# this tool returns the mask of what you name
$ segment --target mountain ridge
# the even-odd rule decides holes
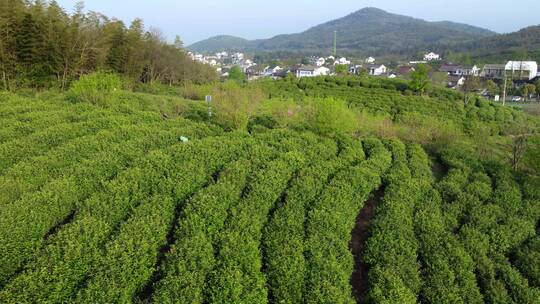
[[[470,25],[448,21],[429,22],[422,19],[390,13],[377,8],[367,7],[342,17],[311,27],[304,31],[299,33],[277,35],[267,39],[249,40],[229,35],[221,35],[197,42],[189,46],[190,50],[206,53],[225,49],[243,51],[277,51],[318,52],[322,50],[330,51],[332,47],[334,31],[338,31],[338,48],[343,52],[357,52],[366,54],[383,50],[396,52],[411,51],[411,49],[420,49],[434,43],[439,44],[482,38],[497,35],[493,31]]]

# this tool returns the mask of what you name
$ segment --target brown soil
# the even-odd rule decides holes
[[[363,303],[369,289],[368,276],[369,268],[367,264],[363,262],[362,257],[366,242],[370,236],[370,232],[369,230],[371,221],[375,214],[375,210],[377,206],[382,199],[384,194],[384,189],[382,188],[377,191],[374,194],[364,205],[356,220],[356,225],[352,233],[352,236],[350,244],[350,249],[354,257],[355,263],[355,268],[351,280],[351,284],[353,288],[353,293],[358,303]]]

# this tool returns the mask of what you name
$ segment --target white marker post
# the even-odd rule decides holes
[[[212,107],[211,109],[212,96],[210,95],[206,95],[205,98],[205,100],[208,106],[208,113],[209,117],[212,117]]]

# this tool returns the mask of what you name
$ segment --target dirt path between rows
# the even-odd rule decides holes
[[[355,227],[352,233],[352,236],[350,244],[350,249],[354,257],[355,263],[355,268],[351,280],[351,284],[353,288],[353,293],[358,303],[363,303],[367,295],[369,289],[368,276],[369,267],[362,259],[363,254],[366,244],[366,242],[370,236],[370,225],[375,213],[375,209],[381,201],[384,195],[384,187],[382,187],[373,194],[373,195],[365,204],[357,218]]]

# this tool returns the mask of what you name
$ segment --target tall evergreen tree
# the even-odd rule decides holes
[[[16,34],[16,53],[19,61],[23,66],[27,67],[31,66],[34,61],[36,55],[38,40],[38,30],[35,22],[32,15],[30,13],[26,13],[20,24],[19,28]]]

